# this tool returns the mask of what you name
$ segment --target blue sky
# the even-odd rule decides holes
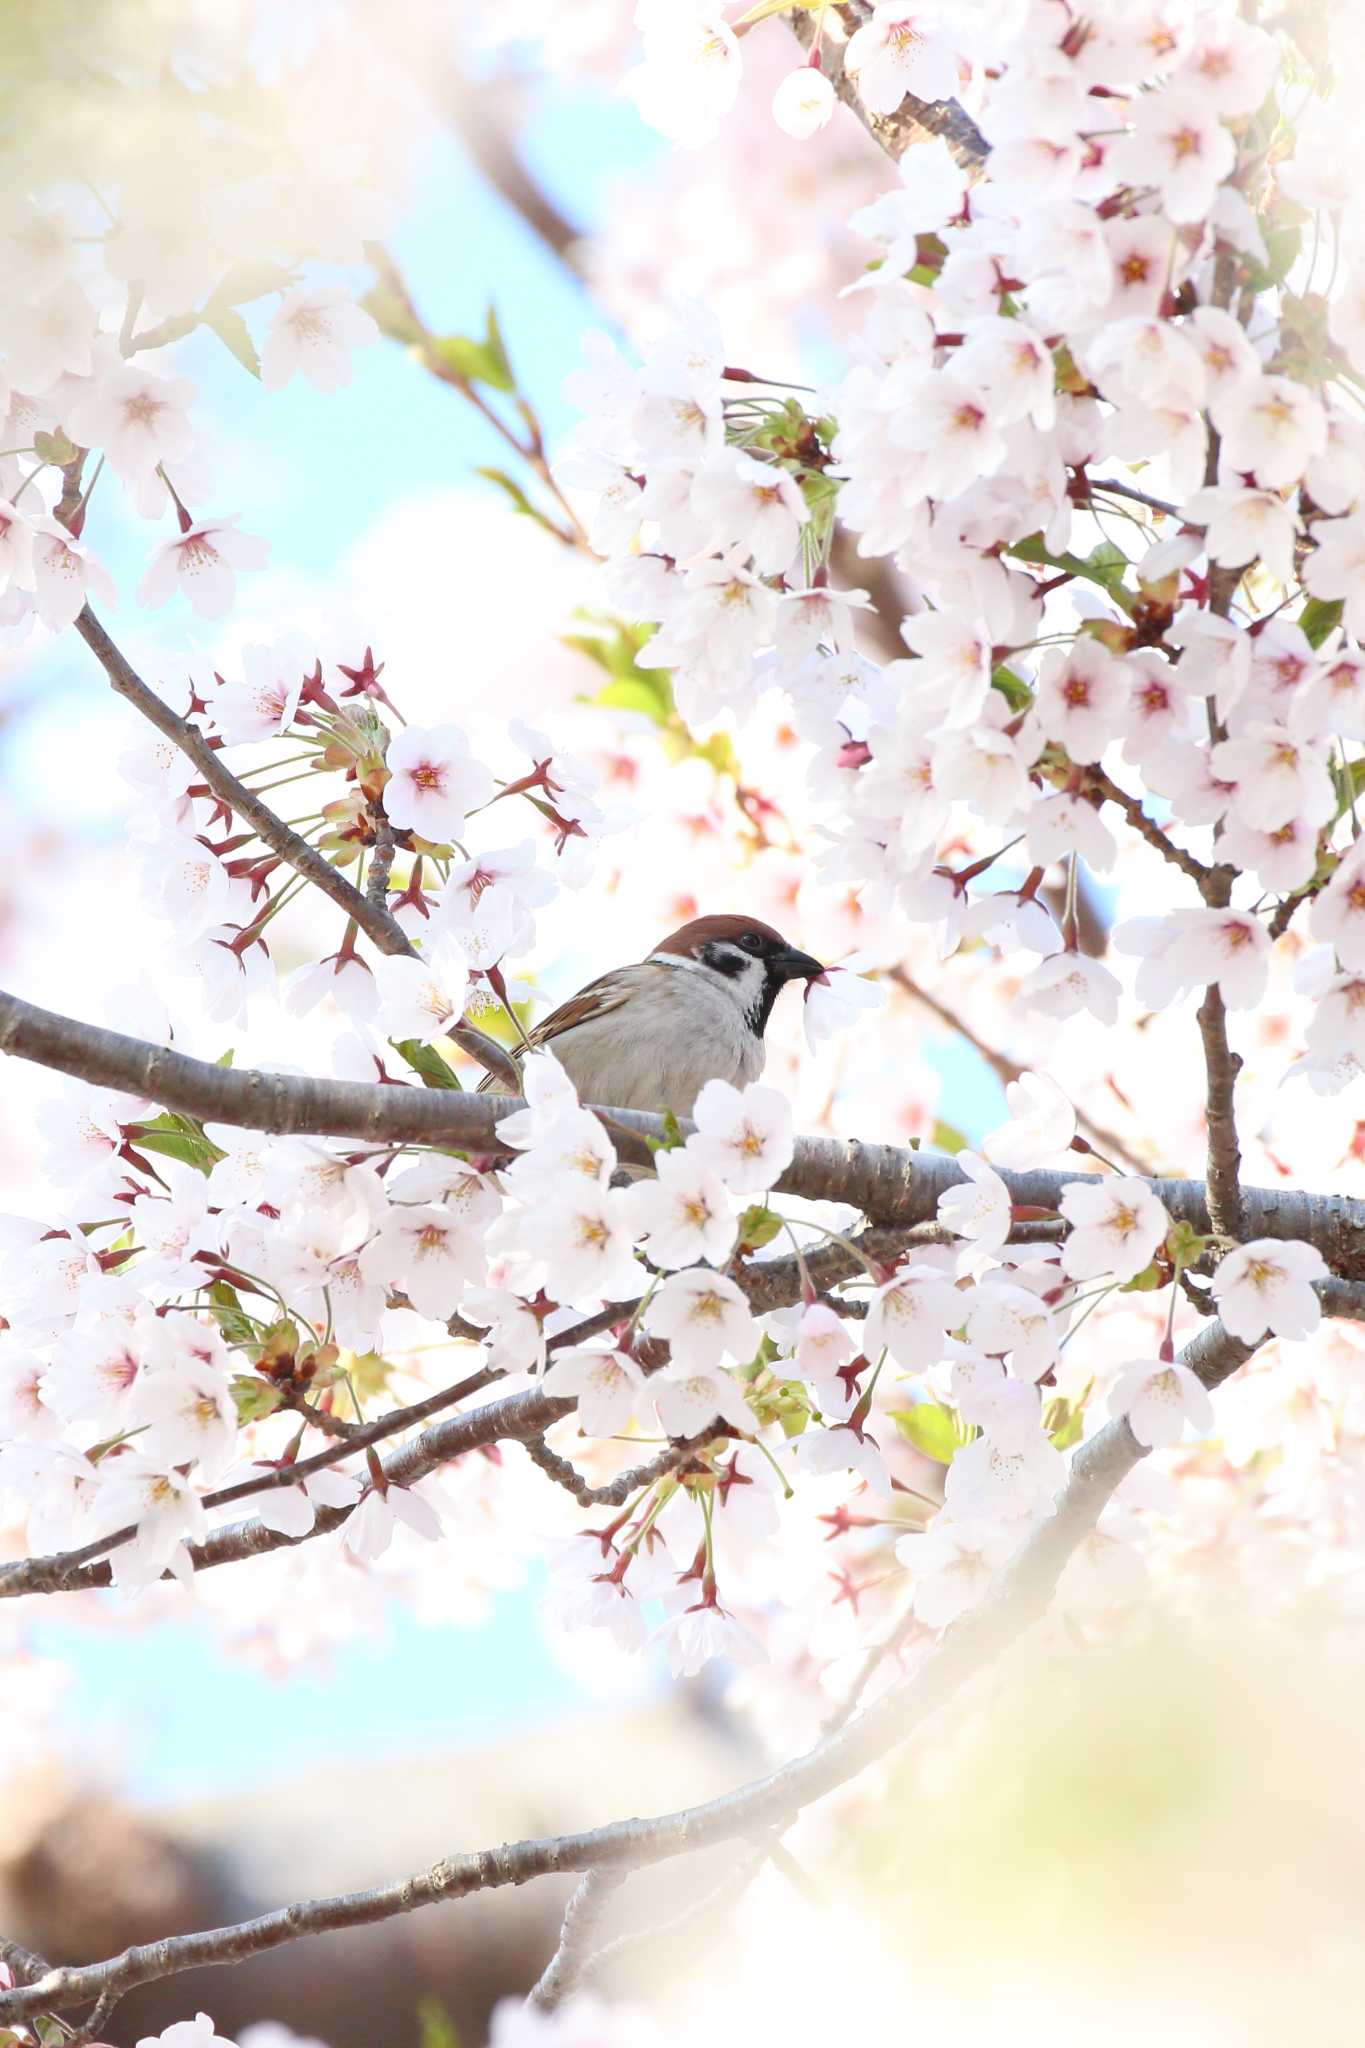
[[[127,1756],[126,1789],[156,1801],[260,1781],[263,1767],[251,1732],[270,1727],[268,1772],[285,1773],[352,1739],[369,1755],[481,1741],[592,1701],[592,1696],[556,1665],[536,1625],[536,1584],[497,1596],[488,1623],[478,1629],[426,1628],[395,1606],[384,1638],[346,1645],[320,1664],[280,1682],[218,1652],[210,1629],[193,1621],[89,1630],[53,1611],[35,1622],[34,1648],[62,1659],[72,1674],[65,1714],[91,1752]],[[284,397],[265,393],[211,336],[187,343],[179,360],[223,434],[272,452],[260,497],[214,510],[242,510],[244,527],[269,535],[273,568],[323,578],[387,505],[425,489],[469,482],[475,465],[504,459],[500,445],[467,406],[387,343],[356,354],[353,386],[325,397],[297,378]],[[581,333],[599,323],[585,295],[481,179],[452,139],[425,151],[412,207],[391,242],[432,330],[480,333],[488,304],[496,305],[513,361],[552,438],[569,424],[560,381],[577,360]],[[21,697],[31,708],[6,734],[0,770],[8,801],[70,817],[60,787],[76,731],[89,748],[110,699],[84,645],[67,633],[23,668]],[[612,179],[642,166],[658,148],[626,102],[584,94],[549,96],[536,122],[535,171],[573,219],[597,219]],[[123,591],[132,591],[151,542],[151,528],[121,516],[113,495],[92,517],[87,536]],[[193,645],[195,621],[178,598],[153,618],[122,608],[138,639],[169,651]],[[88,828],[106,830],[112,815],[93,808]]]
[[[479,464],[513,467],[501,442],[468,406],[388,343],[354,353],[354,382],[339,394],[320,394],[298,376],[283,395],[266,393],[211,334],[202,331],[179,348],[174,365],[200,388],[199,412],[212,421],[225,451],[235,452],[234,488],[206,509],[241,513],[243,527],[270,539],[270,575],[324,579],[388,506],[426,491],[466,485],[500,495],[472,474]],[[585,293],[479,174],[450,135],[422,145],[409,206],[389,240],[431,330],[481,334],[489,305],[495,305],[515,368],[552,441],[571,423],[560,383],[579,358],[581,335],[601,322]],[[84,645],[67,633],[26,661],[18,693],[29,709],[3,737],[6,797],[32,814],[70,809],[63,781],[74,696],[82,712],[126,745],[126,730]],[[548,93],[538,105],[533,170],[570,217],[587,225],[599,218],[614,179],[628,176],[656,157],[659,145],[627,101],[585,91]],[[126,515],[114,489],[93,501],[86,538],[123,593],[131,593],[162,530]],[[133,650],[187,650],[206,635],[179,596],[158,613],[138,612],[127,596],[112,623]],[[263,451],[260,484],[242,470],[241,449]],[[96,802],[88,822],[102,828],[111,815]],[[451,560],[452,599],[458,595],[459,562]],[[246,309],[259,338],[261,311]],[[351,282],[364,290],[369,275],[358,273]]]

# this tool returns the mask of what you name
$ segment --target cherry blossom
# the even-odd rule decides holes
[[[88,549],[55,521],[45,515],[36,515],[28,522],[31,539],[33,603],[40,621],[55,632],[69,626],[90,596],[108,607],[117,604],[117,595],[110,575]]]
[[[1179,1442],[1187,1423],[1200,1435],[1207,1435],[1214,1429],[1214,1407],[1204,1386],[1190,1369],[1176,1361],[1143,1358],[1125,1366],[1109,1397],[1110,1414],[1126,1417],[1138,1441],[1147,1447],[1162,1447]]]
[[[207,2014],[199,2012],[193,2021],[176,2021],[155,2037],[141,2037],[136,2048],[233,2048],[233,2044],[216,2034],[212,2020]]]
[[[1233,1335],[1254,1344],[1269,1333],[1281,1338],[1303,1339],[1319,1327],[1321,1312],[1312,1284],[1327,1277],[1328,1270],[1320,1252],[1313,1246],[1293,1240],[1261,1239],[1239,1245],[1219,1263],[1211,1283],[1221,1319]]]
[[[1169,1219],[1163,1205],[1143,1182],[1121,1178],[1091,1183],[1073,1182],[1063,1188],[1058,1207],[1071,1228],[1062,1250],[1064,1270],[1077,1280],[1108,1275],[1119,1281],[1131,1280],[1148,1264],[1169,1230]]]
[[[165,604],[178,588],[187,597],[199,617],[213,621],[223,617],[231,609],[236,593],[235,571],[263,568],[269,550],[265,539],[236,531],[237,514],[227,519],[205,520],[193,524],[175,537],[159,544],[138,586],[138,603],[153,609]]]
[[[642,1247],[653,1263],[672,1269],[703,1261],[720,1266],[733,1248],[735,1236],[733,1205],[725,1183],[691,1146],[658,1153],[655,1160],[655,1179],[642,1181],[631,1192],[630,1200],[633,1228],[642,1240]]]
[[[438,844],[460,837],[465,831],[467,812],[491,798],[493,781],[488,771],[473,755],[466,735],[460,727],[450,724],[429,728],[408,726],[390,742],[387,757],[390,778],[384,789],[385,808],[391,823]]]
[[[1057,1083],[1045,1074],[1026,1071],[1017,1080],[1006,1083],[1005,1096],[1011,1119],[982,1138],[981,1153],[997,1168],[1019,1170],[1069,1148],[1077,1130],[1074,1109]]]
[[[741,1090],[720,1079],[707,1082],[697,1096],[693,1112],[696,1129],[686,1149],[735,1193],[751,1193],[770,1188],[793,1158],[793,1144],[790,1105],[777,1091],[754,1082]]]
[[[336,288],[299,287],[285,293],[274,313],[261,351],[261,378],[267,390],[278,390],[300,371],[319,392],[332,392],[351,382],[350,350],[375,343],[380,333],[372,316]]]
[[[1017,1537],[1009,1522],[959,1520],[942,1512],[927,1532],[898,1538],[895,1547],[896,1558],[913,1575],[913,1609],[918,1619],[930,1628],[944,1628],[977,1603],[1017,1545]]]
[[[957,60],[945,37],[935,8],[923,5],[910,7],[897,0],[882,0],[866,23],[855,31],[844,54],[847,68],[855,76],[863,103],[874,113],[893,114],[908,93],[925,102],[951,99],[957,88]]]
[[[646,1384],[638,1366],[623,1352],[583,1346],[560,1351],[542,1382],[550,1394],[575,1396],[580,1427],[591,1435],[610,1436],[624,1430],[634,1415]]]
[[[747,1364],[757,1349],[760,1335],[745,1297],[735,1282],[722,1274],[695,1267],[671,1274],[653,1294],[644,1313],[644,1324],[651,1334],[668,1340],[674,1360],[684,1367],[710,1368],[723,1356]]]
[[[879,1286],[873,1297],[864,1326],[865,1349],[874,1357],[885,1347],[896,1364],[911,1372],[921,1371],[946,1354],[946,1333],[964,1319],[967,1305],[952,1283],[932,1267],[911,1267]]]
[[[835,98],[833,86],[825,73],[806,64],[787,74],[776,88],[772,104],[773,118],[780,129],[798,139],[807,140],[827,124],[834,110]]]
[[[650,1391],[662,1427],[669,1436],[682,1438],[699,1435],[718,1418],[737,1429],[746,1430],[752,1427],[752,1418],[738,1383],[722,1368],[697,1364],[691,1367],[679,1362],[651,1381]],[[690,1326],[680,1323],[686,1345]]]
[[[115,471],[132,482],[145,478],[163,463],[177,464],[189,452],[193,437],[187,411],[195,399],[195,386],[185,378],[164,376],[134,364],[120,364],[92,379],[93,387],[70,411],[66,424],[70,435],[82,445],[101,448]]]
[[[967,1177],[967,1184],[949,1189],[938,1201],[938,1219],[950,1230],[989,1251],[998,1251],[1005,1243],[1011,1224],[1011,1205],[1008,1189],[993,1168],[977,1154],[965,1149],[957,1154],[957,1163]]]
[[[442,935],[419,957],[398,955],[381,957],[373,970],[379,993],[379,1019],[388,1035],[397,1039],[415,1038],[426,1043],[444,1033],[461,1018],[469,993],[469,966],[463,950],[454,936]]]

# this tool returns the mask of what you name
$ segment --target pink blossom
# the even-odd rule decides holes
[[[385,788],[385,808],[391,823],[438,845],[463,836],[468,812],[492,798],[493,782],[489,771],[472,755],[466,733],[458,726],[448,724],[430,728],[409,726],[391,740],[386,757],[390,778]]]
[[[138,586],[138,602],[151,609],[160,608],[179,587],[201,619],[220,619],[230,610],[236,595],[235,571],[260,569],[265,563],[269,549],[265,539],[236,532],[237,514],[225,519],[200,521],[157,547]]]

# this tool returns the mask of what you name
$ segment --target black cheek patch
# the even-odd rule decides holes
[[[707,966],[729,978],[734,978],[742,974],[751,963],[747,956],[728,946],[712,942],[702,947],[701,956]]]

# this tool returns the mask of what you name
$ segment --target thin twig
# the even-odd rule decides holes
[[[602,1866],[587,1871],[567,1902],[556,1950],[527,1997],[526,2003],[543,2010],[553,2010],[571,1993],[581,1979],[610,1896],[624,1883],[627,1872]]]
[[[620,1474],[610,1482],[596,1487],[586,1481],[571,1463],[551,1449],[542,1435],[525,1439],[525,1448],[533,1463],[573,1496],[581,1506],[620,1506],[635,1492],[674,1472],[716,1436],[712,1428],[696,1436],[671,1442],[652,1459]]]
[[[396,848],[393,829],[389,821],[381,793],[371,799],[368,809],[374,833],[373,847],[366,881],[365,896],[371,904],[386,911],[390,877]]]
[[[680,1943],[679,1937],[685,1934],[694,1942],[697,1925],[738,1901],[768,1859],[767,1849],[744,1856],[717,1884],[666,1921],[629,1929],[584,1960],[579,1973],[580,1981],[595,1979],[602,1970],[640,1947],[665,1943],[664,1955],[676,1961],[695,1962],[694,1948]]]
[[[270,849],[338,905],[384,955],[412,954],[415,948],[383,904],[372,903],[318,850],[289,827],[230,771],[198,727],[174,712],[137,674],[87,604],[76,618],[75,627],[102,665],[112,687],[195,764],[209,789],[234,811]],[[463,1022],[450,1028],[449,1035],[504,1084],[519,1087],[516,1069],[503,1049],[474,1027]]]
[[[1218,1236],[1234,1240],[1241,1238],[1243,1225],[1243,1203],[1240,1185],[1240,1151],[1235,1118],[1234,1099],[1236,1080],[1242,1064],[1240,1056],[1232,1052],[1228,1042],[1226,1008],[1218,984],[1209,983],[1197,1017],[1203,1043],[1206,1074],[1207,1174],[1207,1199],[1211,1228]]]
[[[1139,798],[1123,790],[1101,767],[1093,766],[1085,771],[1088,788],[1103,801],[1115,804],[1129,824],[1162,859],[1177,867],[1202,890],[1210,871],[1207,865],[1170,838],[1162,827],[1144,811]]]

